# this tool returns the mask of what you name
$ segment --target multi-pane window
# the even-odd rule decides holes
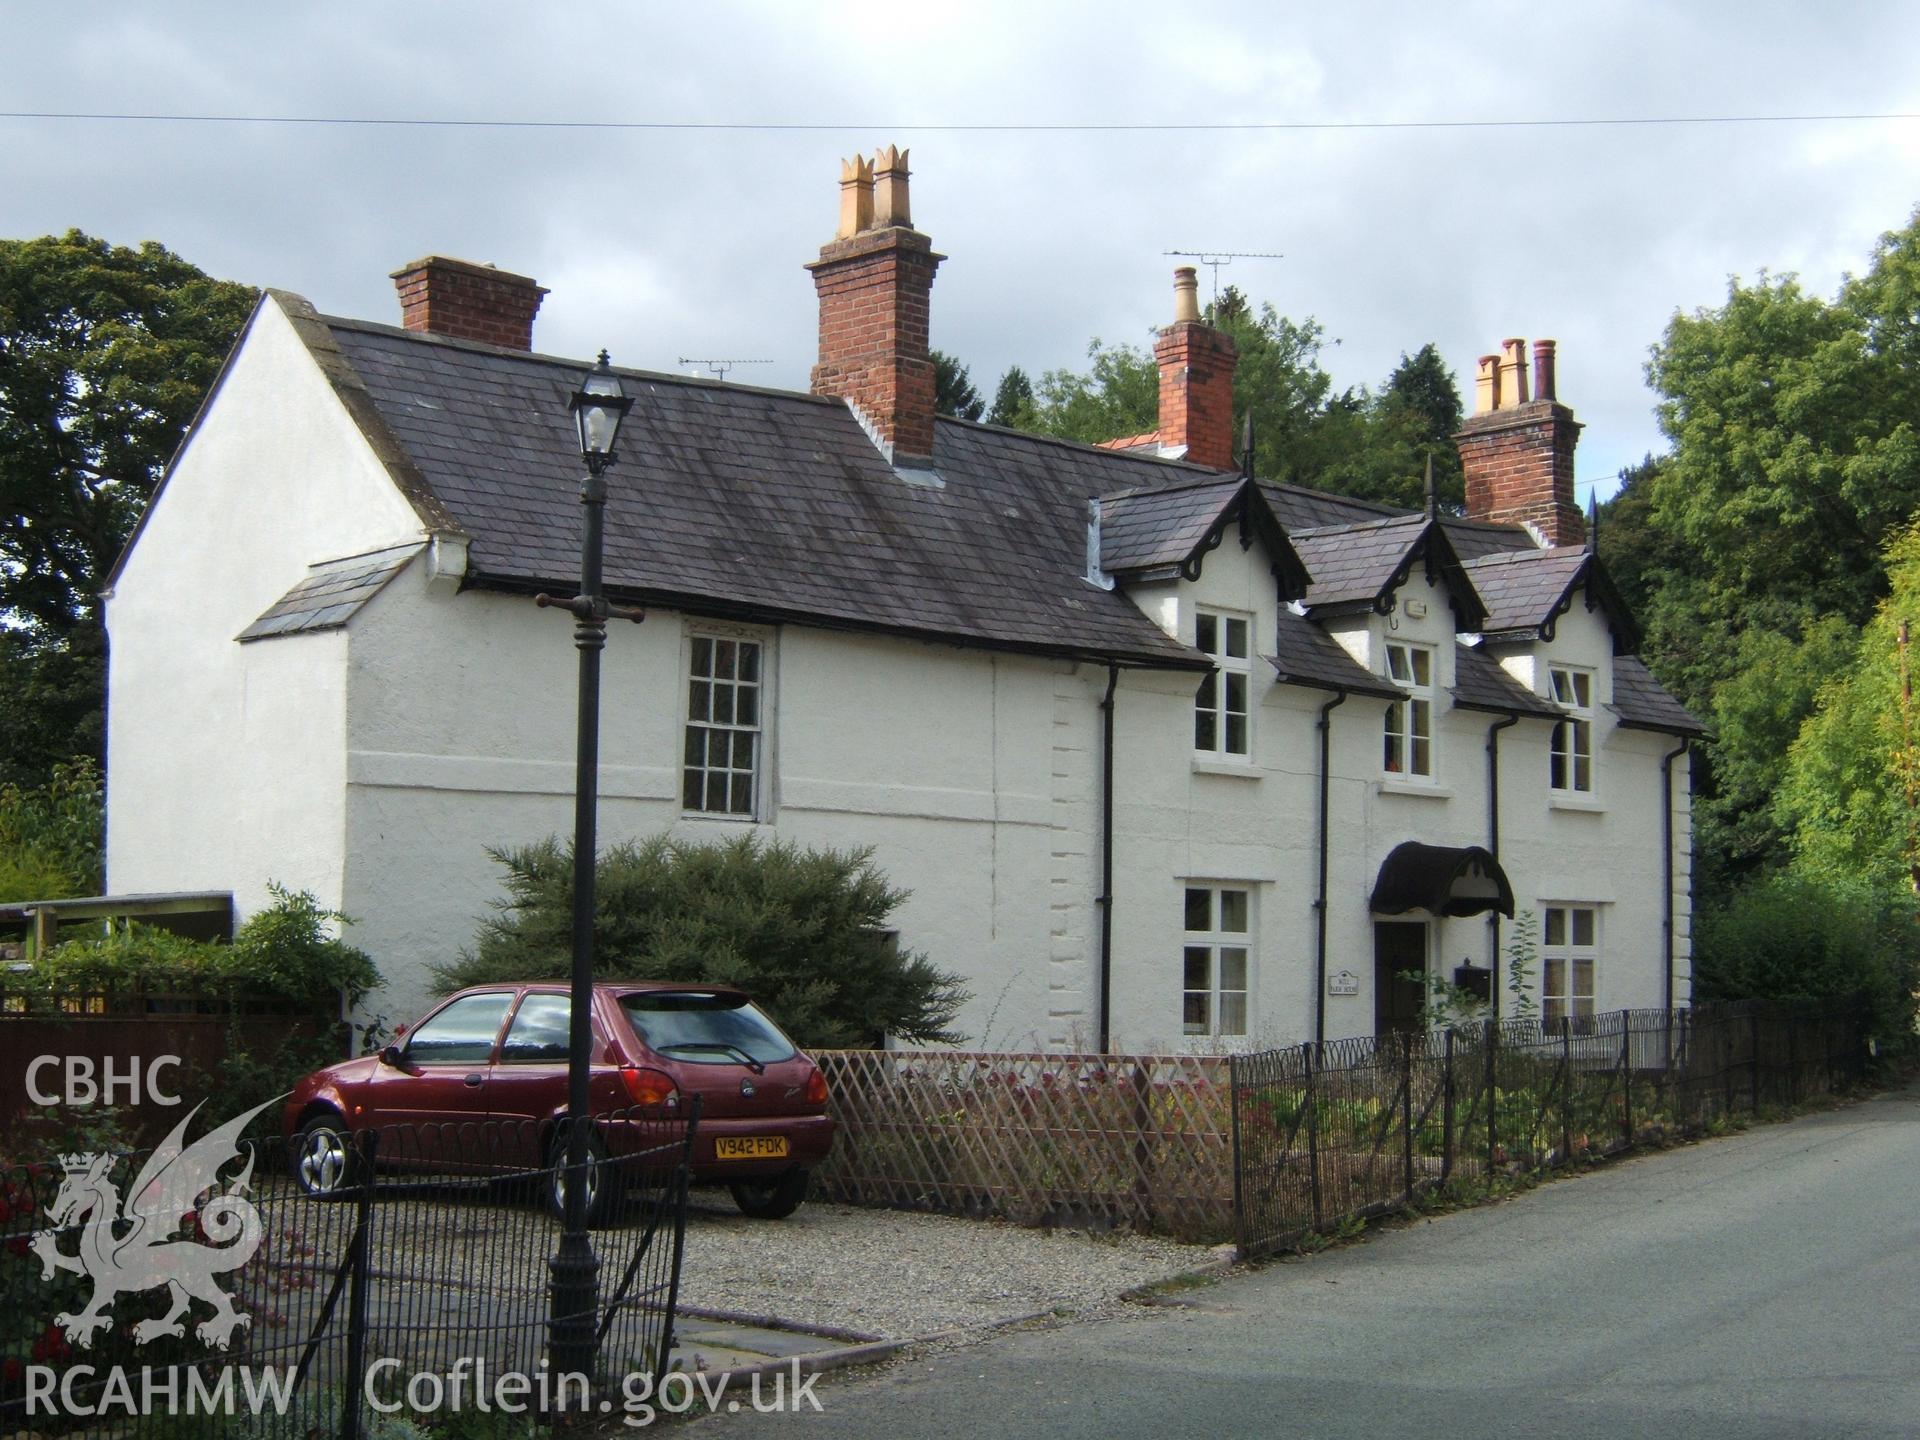
[[[1432,728],[1433,704],[1433,651],[1431,647],[1391,641],[1385,646],[1389,678],[1403,691],[1403,698],[1390,703],[1384,722],[1383,768],[1388,775],[1426,779],[1433,777]]]
[[[1575,793],[1590,793],[1594,788],[1592,741],[1592,673],[1586,670],[1557,666],[1549,666],[1550,697],[1569,713],[1554,725],[1550,755],[1550,786],[1552,790]]]
[[[688,699],[683,772],[683,806],[689,812],[751,817],[756,813],[763,730],[763,697],[762,644],[751,639],[695,634],[690,642]]]
[[[1182,1031],[1187,1036],[1245,1036],[1248,1026],[1248,988],[1251,938],[1249,891],[1240,888],[1189,886],[1185,888],[1183,958]]]
[[[1549,1033],[1558,1030],[1563,1017],[1570,1017],[1576,1033],[1589,1031],[1595,1011],[1595,972],[1598,955],[1597,912],[1593,907],[1546,906],[1542,946],[1542,1019]]]
[[[1250,619],[1201,609],[1196,615],[1196,647],[1212,658],[1218,668],[1202,681],[1196,696],[1194,748],[1198,753],[1220,757],[1244,758],[1250,754],[1249,698],[1251,673]]]

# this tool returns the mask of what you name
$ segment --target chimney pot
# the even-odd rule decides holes
[[[889,145],[877,151],[874,166],[875,190],[873,224],[876,228],[900,227],[911,228],[909,189],[908,151]]]
[[[449,336],[525,351],[532,349],[532,324],[547,290],[529,278],[485,265],[439,256],[426,256],[391,273],[401,302],[403,327],[411,331]]]
[[[835,239],[847,239],[872,227],[874,202],[874,178],[872,166],[863,155],[856,155],[853,159],[842,162],[840,213]]]
[[[1535,399],[1542,401],[1556,401],[1556,342],[1551,339],[1540,339],[1533,342],[1533,374]]]
[[[1197,297],[1197,272],[1194,266],[1181,266],[1174,270],[1175,311],[1174,324],[1198,322],[1200,318]]]
[[[1501,364],[1500,408],[1509,408],[1527,404],[1529,400],[1527,366],[1525,355],[1526,341],[1522,338],[1509,338],[1502,343],[1504,353]]]
[[[1497,410],[1500,406],[1500,357],[1496,354],[1480,356],[1477,367],[1474,414],[1478,416]]]

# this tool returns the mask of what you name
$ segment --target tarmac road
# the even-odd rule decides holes
[[[1904,1437],[1920,1437],[1920,1087],[1843,1109],[1609,1166],[1502,1203],[1386,1231],[1365,1243],[1239,1275],[1186,1296],[1198,1309],[1145,1308],[1126,1320],[1015,1334],[817,1387],[822,1414],[720,1415],[697,1422],[697,1434],[723,1440],[769,1435],[818,1437],[1017,1436],[1078,1437],[1490,1437]]]

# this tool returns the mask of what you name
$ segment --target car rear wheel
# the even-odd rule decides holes
[[[359,1157],[347,1126],[339,1115],[329,1112],[311,1117],[298,1132],[291,1158],[293,1177],[303,1193],[314,1199],[335,1199],[350,1191],[359,1181]]]
[[[587,1137],[586,1196],[585,1219],[588,1226],[600,1225],[612,1212],[616,1201],[616,1179],[612,1167],[606,1164],[605,1144],[597,1133],[589,1130]],[[548,1205],[555,1217],[564,1220],[568,1181],[566,1132],[562,1130],[556,1133],[549,1149],[547,1195]]]
[[[729,1187],[738,1209],[752,1218],[773,1220],[789,1217],[806,1199],[809,1189],[809,1175],[805,1169],[794,1169],[764,1180],[743,1180],[731,1182]]]

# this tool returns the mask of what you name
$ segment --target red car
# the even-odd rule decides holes
[[[830,1150],[835,1123],[826,1113],[827,1087],[822,1071],[741,991],[721,986],[607,982],[594,986],[590,1112],[598,1118],[589,1144],[595,1160],[626,1149],[620,1113],[661,1118],[683,1113],[691,1096],[702,1100],[693,1153],[693,1180],[727,1183],[742,1212],[765,1219],[790,1215],[806,1197],[809,1172]],[[569,990],[562,982],[476,986],[454,994],[379,1054],[336,1063],[302,1079],[283,1108],[293,1177],[308,1194],[326,1198],[351,1182],[351,1134],[377,1126],[405,1128],[408,1158],[424,1165],[462,1157],[433,1155],[432,1146],[456,1143],[459,1122],[488,1122],[489,1161],[513,1168],[553,1167],[564,1155],[563,1121],[568,1109]],[[597,1221],[613,1204],[612,1186],[599,1184],[597,1168],[589,1215]],[[564,1177],[556,1172],[548,1194],[557,1211],[564,1194]]]

